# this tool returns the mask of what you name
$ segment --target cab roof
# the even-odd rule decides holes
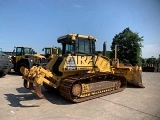
[[[79,34],[69,34],[61,36],[57,39],[58,43],[60,43],[64,40],[63,39],[67,38],[71,40],[76,40],[77,36],[79,38],[89,39],[90,40],[95,40],[96,42],[96,39],[92,36],[83,35]]]

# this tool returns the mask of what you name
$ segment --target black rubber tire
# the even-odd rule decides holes
[[[5,71],[1,71],[3,72],[0,72],[0,77],[2,77],[6,75],[7,73]]]
[[[29,68],[29,66],[24,63],[20,63],[18,67],[18,71],[19,75],[24,75],[20,72],[20,68],[23,66],[27,68]]]

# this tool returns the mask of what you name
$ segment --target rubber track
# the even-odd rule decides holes
[[[60,84],[60,86],[59,90],[62,96],[69,100],[73,102],[81,102],[93,99],[104,96],[112,94],[123,91],[127,85],[127,81],[126,81],[125,77],[118,75],[114,74],[94,73],[86,73],[88,74],[84,74],[76,76],[68,77],[63,80]],[[117,79],[121,80],[122,87],[119,88],[119,89],[103,93],[97,94],[92,96],[84,97],[77,97],[77,98],[72,96],[71,91],[73,84],[76,83],[81,82],[82,84],[84,80],[84,83],[86,79],[94,77],[99,77],[102,76],[112,77],[112,78],[114,77],[117,81]]]

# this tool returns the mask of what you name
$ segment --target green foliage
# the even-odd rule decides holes
[[[111,58],[110,56],[111,52],[112,51],[106,51],[106,57]],[[103,51],[95,51],[95,53],[96,55],[100,53],[103,54]]]
[[[155,57],[154,59],[153,55],[152,57],[147,59],[146,62],[147,64],[151,64],[155,65],[157,61]]]
[[[148,65],[159,66],[160,64],[160,59],[158,58],[157,60],[156,58],[152,56],[151,58],[146,59],[147,66]]]
[[[106,51],[106,57],[111,58],[110,55],[111,55],[111,51]]]
[[[102,51],[95,51],[95,53],[96,55],[100,53],[102,54]]]
[[[59,55],[62,54],[62,50],[59,46],[58,48],[58,53]]]
[[[142,60],[142,67],[146,67],[147,65],[147,59],[141,58]]]
[[[111,58],[114,58],[115,49],[115,45],[118,45],[117,56],[121,62],[123,60],[125,59],[130,61],[128,62],[131,63],[133,65],[137,65],[141,66],[142,65],[141,52],[141,47],[143,47],[141,43],[143,41],[143,37],[139,37],[138,33],[136,33],[132,32],[129,28],[124,29],[121,33],[115,35],[115,37],[113,39],[111,47],[112,52],[111,53]]]
[[[142,67],[152,66],[152,65],[156,67],[156,66],[159,67],[160,65],[160,58],[155,58],[153,55],[152,57],[144,59],[142,57]]]

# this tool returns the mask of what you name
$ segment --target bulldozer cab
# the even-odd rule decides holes
[[[95,43],[96,39],[91,36],[88,36],[76,34],[69,34],[58,38],[57,42],[62,44],[62,55],[70,54],[73,55],[84,55],[82,54],[89,55],[93,55],[95,52]]]

